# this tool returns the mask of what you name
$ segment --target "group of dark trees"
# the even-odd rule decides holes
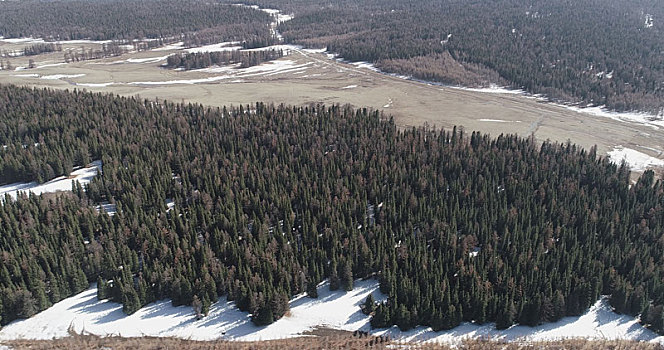
[[[64,52],[64,60],[66,63],[105,58],[119,56],[128,52],[127,48],[117,42],[113,42],[109,43],[105,43],[98,49],[82,47],[78,49],[69,49]]]
[[[224,108],[96,94],[0,86],[0,143],[9,146],[0,152],[0,183],[38,179],[38,174],[61,175],[96,158],[102,160],[103,170],[85,189],[75,182],[71,193],[5,199],[0,209],[0,313],[3,323],[33,314],[97,281],[99,297],[121,302],[127,314],[157,299],[170,298],[175,305],[195,305],[202,316],[222,294],[253,315],[255,324],[269,324],[287,313],[289,297],[303,291],[316,298],[316,285],[328,278],[332,289],[352,290],[354,279],[375,276],[389,298],[386,303],[364,305],[376,328],[396,324],[404,330],[419,324],[447,330],[464,321],[495,322],[500,329],[515,323],[533,325],[583,313],[601,295],[610,295],[610,303],[619,311],[637,315],[657,332],[664,332],[664,184],[649,171],[630,187],[628,167],[615,165],[591,150],[508,135],[494,137],[457,130],[410,129],[402,131],[375,111],[336,106],[286,107],[261,104]],[[94,209],[101,202],[115,203],[118,212],[111,217]]]
[[[167,68],[183,68],[186,70],[206,68],[215,65],[221,65],[238,64],[242,68],[258,65],[264,62],[274,60],[283,57],[283,50],[270,49],[266,50],[246,51],[237,50],[216,52],[184,53],[179,53],[171,55],[167,58]]]
[[[127,0],[93,1],[69,0],[47,1],[30,0],[0,2],[0,35],[9,38],[34,36],[54,41],[84,39],[130,41],[135,39],[182,40],[189,46],[195,46],[226,41],[245,41],[249,47],[255,47],[260,43],[271,43],[275,40],[268,24],[273,20],[269,14],[249,7],[193,0],[167,0],[131,1]]]
[[[495,73],[508,82],[510,86],[545,95],[554,100],[607,106],[616,110],[641,110],[656,113],[664,109],[664,27],[659,19],[664,19],[664,8],[658,0],[621,1],[615,0],[549,1],[502,0],[472,2],[449,0],[434,1],[356,0],[326,1],[272,0],[266,3],[295,12],[295,18],[280,25],[279,29],[287,42],[326,48],[350,61],[370,61],[386,71],[453,84],[476,85],[501,84],[502,80],[492,81]],[[467,64],[495,72],[458,80]],[[449,55],[454,60],[441,60],[441,55]]]
[[[53,52],[62,51],[62,45],[58,43],[38,43],[25,47],[23,50],[23,56],[30,56]]]

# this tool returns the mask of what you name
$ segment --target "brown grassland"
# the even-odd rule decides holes
[[[74,335],[64,338],[46,341],[18,340],[4,343],[12,349],[41,349],[45,350],[100,349],[114,350],[137,349],[161,350],[170,349],[211,350],[223,349],[236,350],[247,350],[328,349],[406,349],[439,350],[457,349],[470,350],[487,350],[491,349],[512,350],[604,350],[625,350],[629,349],[642,350],[663,350],[664,346],[658,344],[628,341],[602,340],[585,340],[581,339],[540,342],[513,342],[509,343],[489,340],[466,340],[457,345],[437,344],[421,344],[386,341],[373,337],[354,337],[349,334],[340,334],[294,338],[281,340],[249,342],[238,342],[221,340],[217,341],[197,341],[173,338],[162,338],[144,337],[140,338],[100,337],[92,335]]]

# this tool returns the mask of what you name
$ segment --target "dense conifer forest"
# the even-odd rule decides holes
[[[269,42],[273,40],[268,25],[272,18],[269,14],[242,6],[192,0],[181,1],[169,0],[132,1],[128,0],[94,1],[67,0],[61,1],[29,1],[8,1],[0,2],[0,35],[8,38],[33,36],[50,40],[69,40],[84,39],[129,41],[135,39],[171,39],[184,40],[186,45],[194,46],[225,41]]]
[[[181,53],[170,55],[167,59],[166,67],[171,68],[181,68],[185,70],[197,69],[209,67],[213,65],[223,65],[236,64],[243,68],[259,65],[264,62],[274,60],[283,57],[284,53],[283,50],[268,49],[270,50],[244,51],[235,50],[231,51],[211,52]]]
[[[495,79],[495,74],[508,81],[510,86],[546,96],[554,100],[606,106],[616,110],[642,110],[657,114],[664,110],[664,8],[659,0],[587,0],[575,1],[525,0],[469,1],[445,0],[438,1],[356,0],[329,1],[273,0],[257,2],[265,6],[276,6],[295,13],[295,18],[280,25],[279,29],[287,42],[326,48],[348,60],[373,62],[380,68],[387,71],[450,84],[485,86],[491,83],[504,84],[501,79]],[[441,55],[448,56],[453,59],[442,60]],[[478,77],[474,72],[484,72]]]
[[[263,104],[218,108],[73,91],[56,91],[0,86],[0,145],[0,183],[48,179],[100,159],[104,170],[86,187],[74,183],[72,192],[5,199],[0,208],[0,311],[2,324],[30,315],[97,282],[100,297],[118,301],[128,315],[155,299],[170,298],[174,305],[198,304],[203,315],[220,295],[235,301],[239,309],[250,312],[256,325],[269,324],[287,313],[289,296],[304,292],[315,298],[316,284],[328,278],[332,289],[352,290],[354,279],[376,277],[389,298],[386,303],[367,302],[363,311],[373,314],[372,325],[382,327],[394,324],[405,330],[419,324],[447,330],[463,321],[494,322],[501,329],[515,323],[533,325],[583,313],[600,295],[608,295],[617,311],[637,315],[653,330],[664,333],[664,184],[649,171],[630,187],[628,169],[597,155],[595,149],[583,150],[571,144],[541,143],[511,135],[485,135],[461,130],[397,129],[393,121],[376,111],[337,106],[288,107]],[[112,217],[94,208],[105,201],[116,205],[117,213]]]

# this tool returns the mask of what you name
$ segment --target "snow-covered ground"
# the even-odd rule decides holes
[[[656,130],[664,126],[664,115],[654,115],[646,113],[632,112],[615,112],[608,110],[603,106],[589,107],[581,107],[561,105],[566,108],[581,113],[590,114],[590,115],[608,118],[619,121],[646,125]]]
[[[481,118],[483,119],[478,119],[478,121],[485,122],[505,123],[520,123],[523,121],[515,120],[517,121],[509,120],[490,119]]]
[[[494,324],[477,325],[470,323],[465,323],[449,331],[433,332],[430,328],[420,327],[403,333],[396,327],[374,333],[378,334],[386,334],[407,341],[416,341],[450,343],[457,343],[466,338],[481,338],[506,341],[539,340],[557,340],[565,338],[612,339],[623,339],[656,342],[664,344],[664,337],[657,334],[641,326],[635,318],[613,312],[605,299],[600,299],[586,313],[578,317],[566,317],[557,322],[541,325],[537,327],[519,326],[513,326],[506,330],[496,330]]]
[[[144,336],[173,336],[201,340],[227,339],[238,340],[263,340],[293,337],[319,326],[325,326],[337,329],[354,330],[368,327],[368,318],[360,312],[359,305],[363,303],[369,293],[373,293],[380,300],[381,296],[377,289],[377,283],[372,280],[356,282],[353,290],[349,292],[338,291],[330,292],[327,284],[319,285],[319,298],[312,299],[302,295],[293,298],[290,303],[291,314],[266,327],[257,327],[251,321],[249,314],[238,310],[233,302],[228,302],[224,297],[211,306],[210,315],[196,322],[191,306],[173,307],[170,301],[160,301],[147,305],[132,315],[126,316],[122,311],[122,306],[116,303],[97,300],[95,287],[60,302],[29,319],[12,322],[0,331],[0,340],[24,338],[33,339],[49,339],[67,336],[70,324],[76,332],[84,331],[99,335]]]
[[[55,80],[68,79],[79,78],[84,76],[87,74],[62,74],[42,75],[34,73],[30,73],[28,74],[19,74],[13,75],[17,77],[30,78],[35,78],[47,80]]]
[[[77,181],[82,185],[89,183],[102,169],[102,165],[101,161],[95,161],[88,167],[78,169],[72,172],[70,177],[61,176],[45,183],[39,184],[35,182],[25,183],[16,183],[0,186],[0,196],[4,198],[5,194],[9,194],[14,200],[17,196],[17,191],[23,193],[31,192],[37,195],[44,193],[63,191],[72,191],[72,181]]]
[[[264,340],[294,337],[318,327],[353,331],[358,329],[370,330],[369,317],[361,313],[359,308],[370,292],[378,302],[386,299],[378,290],[378,284],[375,280],[355,281],[355,287],[351,292],[337,291],[331,292],[326,282],[318,287],[319,298],[313,299],[300,295],[291,299],[289,315],[266,327],[257,327],[251,322],[249,314],[239,311],[233,303],[223,298],[212,306],[209,315],[201,320],[195,320],[192,308],[187,306],[173,307],[169,301],[159,301],[146,306],[130,316],[124,315],[120,304],[97,300],[95,286],[75,296],[68,298],[27,320],[14,321],[0,330],[0,340],[24,338],[33,339],[49,339],[67,336],[70,324],[76,332],[84,331],[99,335],[144,336],[171,336],[199,340],[225,339],[230,340]],[[420,327],[403,333],[395,327],[371,331],[377,335],[387,334],[396,339],[415,341],[428,341],[457,343],[466,338],[488,337],[507,341],[520,340],[547,340],[573,337],[640,340],[664,343],[664,338],[642,327],[635,318],[614,313],[606,301],[602,298],[581,317],[567,317],[557,322],[534,327],[516,326],[501,331],[495,330],[494,324],[480,325],[465,323],[450,331],[434,332],[428,327]]]
[[[166,45],[158,48],[153,49],[150,51],[161,51],[178,50],[182,49],[184,45],[184,42],[180,41],[182,42],[177,42],[173,44]]]
[[[186,52],[191,53],[214,52],[230,51],[234,51],[242,49],[242,46],[238,45],[241,42],[236,41],[232,42],[225,42],[214,44],[197,47],[185,49]]]
[[[452,88],[460,90],[478,92],[486,93],[501,94],[508,94],[521,95],[526,94],[525,91],[516,89],[511,89],[503,87],[496,85],[490,85],[489,87],[483,88],[473,88],[454,86],[450,87]]]
[[[608,152],[609,157],[614,163],[620,164],[624,159],[632,171],[642,172],[649,168],[656,167],[664,167],[664,160],[650,156],[646,154],[633,149],[617,146],[613,150]]]
[[[77,78],[85,76],[85,74],[55,74],[53,75],[46,75],[38,77],[41,79],[50,80],[55,80],[71,78]]]
[[[96,206],[95,209],[99,212],[103,212],[110,216],[114,216],[117,212],[117,206],[108,202],[102,202],[101,204]]]

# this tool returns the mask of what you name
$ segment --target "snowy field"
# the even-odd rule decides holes
[[[369,293],[374,293],[376,298],[381,298],[376,281],[356,281],[355,288],[350,292],[330,292],[327,284],[319,285],[319,298],[313,299],[300,295],[290,301],[291,314],[266,327],[257,327],[251,321],[249,314],[239,311],[233,302],[228,302],[224,297],[211,306],[210,315],[196,322],[191,306],[173,307],[169,301],[161,301],[147,305],[132,315],[126,316],[122,311],[122,306],[116,303],[97,300],[95,287],[60,302],[27,320],[15,321],[0,330],[0,340],[23,338],[34,339],[48,339],[67,336],[70,324],[78,332],[84,331],[99,335],[144,336],[172,336],[200,340],[228,339],[233,340],[266,340],[293,337],[319,326],[352,331],[361,328],[368,328],[368,318],[360,312],[359,305],[363,303]]]
[[[373,333],[386,335],[406,341],[423,342],[457,343],[463,339],[474,338],[490,339],[505,341],[531,341],[558,340],[568,338],[607,339],[621,339],[654,342],[664,344],[664,336],[660,336],[640,325],[637,319],[626,315],[620,315],[613,312],[606,299],[600,299],[586,313],[578,317],[566,317],[557,322],[544,324],[537,327],[519,326],[513,326],[506,330],[496,330],[493,323],[478,325],[470,323],[463,323],[450,331],[434,332],[429,328],[421,327],[403,333],[396,327],[385,330],[381,330]]]
[[[293,337],[319,327],[351,331],[360,329],[370,330],[369,317],[361,313],[359,308],[370,292],[378,302],[386,299],[378,290],[378,284],[375,280],[355,281],[355,288],[349,292],[340,291],[330,292],[328,284],[324,283],[319,286],[319,298],[313,299],[301,295],[291,299],[289,315],[266,327],[257,327],[251,322],[249,314],[239,311],[233,303],[223,298],[212,306],[208,316],[200,320],[195,320],[192,308],[187,306],[173,307],[169,301],[161,301],[147,305],[131,316],[123,315],[121,304],[97,300],[95,286],[77,295],[64,300],[27,320],[14,321],[0,330],[0,340],[20,339],[48,339],[67,336],[70,324],[76,332],[88,332],[99,335],[144,336],[172,336],[197,340],[211,340],[218,339],[251,341],[277,339]],[[635,318],[614,313],[603,298],[581,317],[567,317],[558,322],[542,325],[538,327],[514,326],[506,330],[496,331],[493,324],[477,325],[468,322],[450,331],[434,332],[429,328],[420,327],[403,333],[396,327],[371,331],[377,335],[389,335],[394,338],[409,341],[457,343],[466,338],[489,337],[506,341],[523,340],[550,340],[568,337],[579,337],[595,339],[624,339],[657,342],[664,344],[664,338],[642,327]]]
[[[16,183],[0,186],[0,196],[4,197],[8,193],[14,200],[17,196],[17,192],[25,193],[30,192],[36,195],[53,192],[62,191],[72,191],[72,181],[78,181],[82,186],[88,183],[101,171],[102,167],[101,161],[95,161],[88,167],[78,169],[72,172],[69,177],[62,176],[42,184],[39,184],[35,182],[25,183]]]
[[[614,163],[619,164],[624,160],[632,171],[642,172],[649,168],[658,167],[664,167],[664,160],[650,156],[646,154],[633,149],[618,146],[608,153],[609,157]]]

